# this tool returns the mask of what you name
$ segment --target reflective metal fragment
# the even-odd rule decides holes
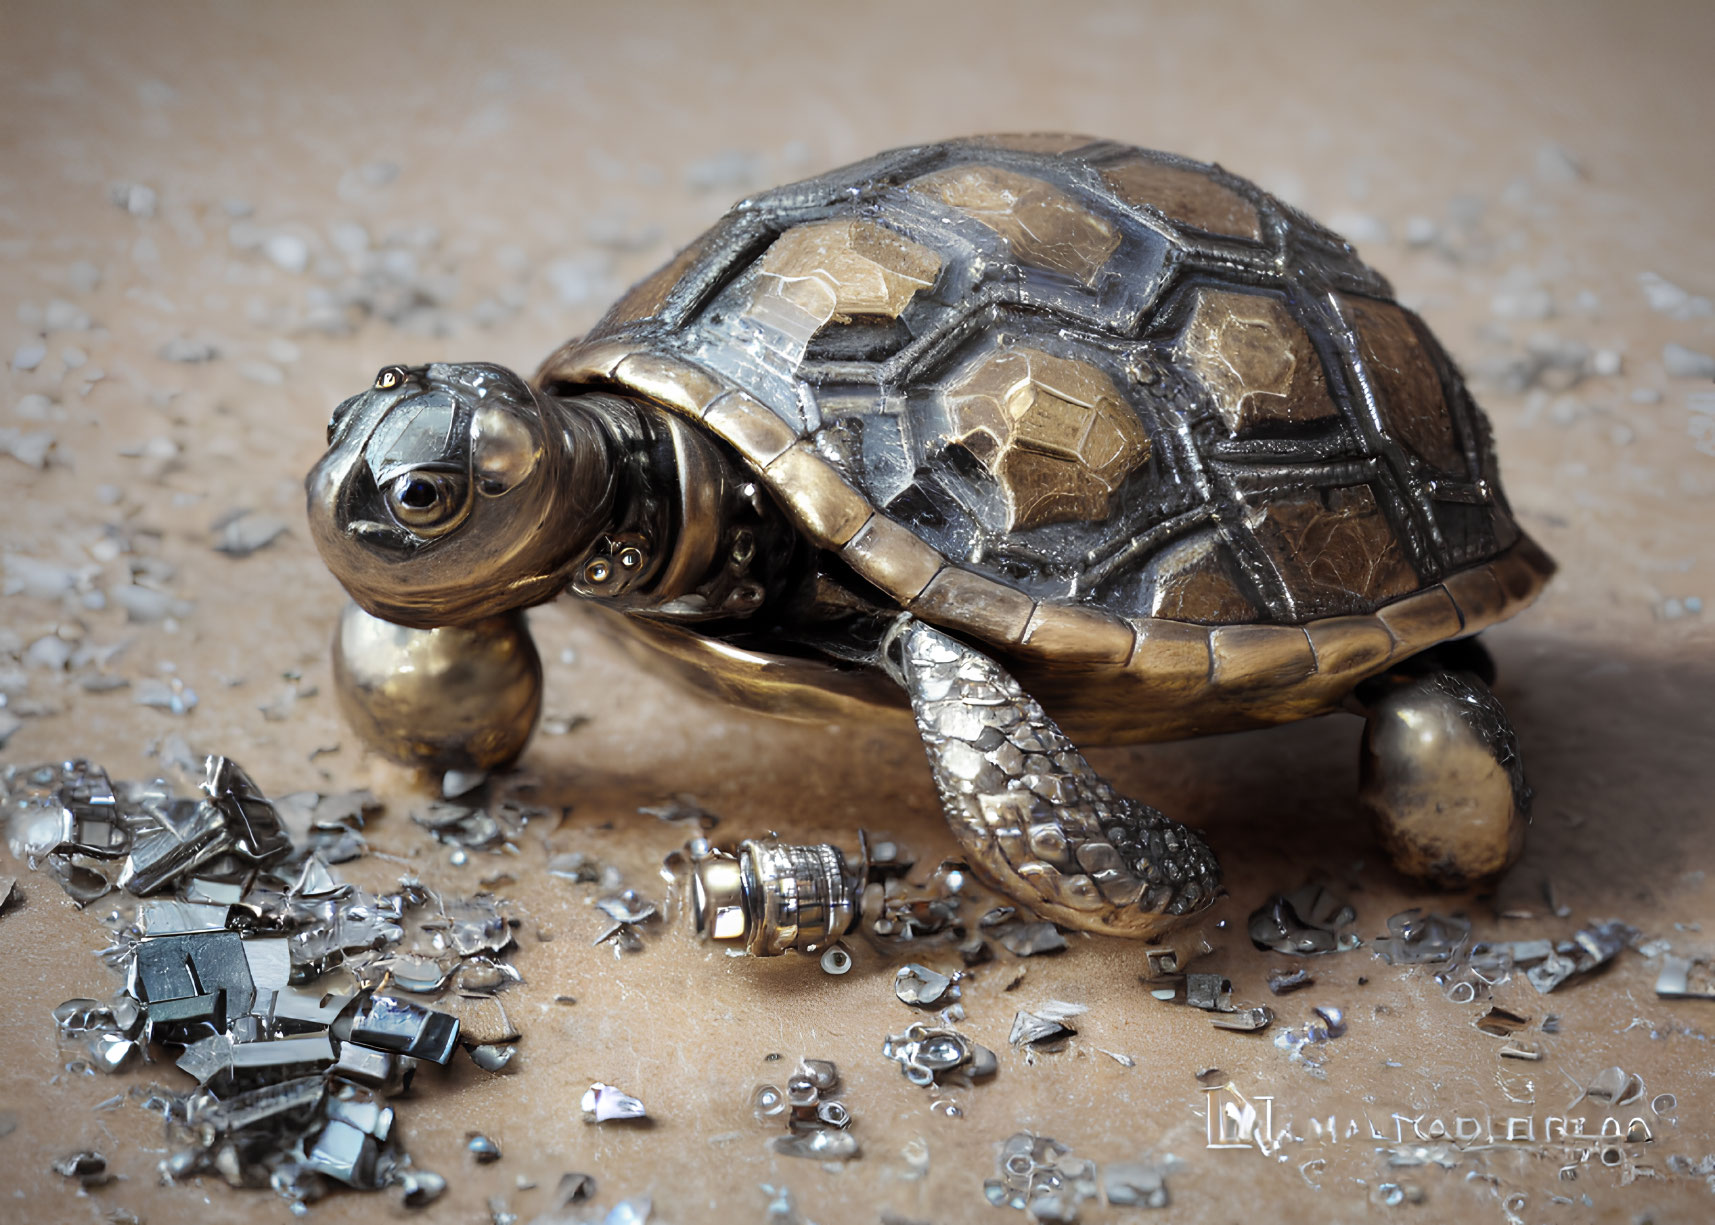
[[[1068,947],[1063,933],[1052,923],[1045,921],[1038,921],[1008,927],[998,933],[997,940],[1010,952],[1019,957],[1050,954],[1062,951]]]
[[[1387,921],[1389,934],[1372,940],[1372,950],[1390,964],[1404,965],[1451,961],[1463,946],[1470,933],[1471,922],[1463,916],[1446,916],[1414,908],[1391,916]]]
[[[597,1082],[585,1091],[580,1102],[586,1123],[601,1123],[612,1121],[643,1119],[647,1118],[647,1110],[641,1101],[612,1086]]]
[[[1528,1027],[1531,1018],[1496,1005],[1491,1007],[1473,1022],[1473,1026],[1481,1032],[1497,1037],[1508,1037]]]
[[[206,775],[201,787],[224,816],[234,851],[255,862],[270,862],[288,853],[293,846],[274,807],[242,768],[227,758],[217,755],[207,758]]]
[[[1009,1037],[1009,1044],[1015,1046],[1028,1045],[1040,1048],[1047,1048],[1076,1035],[1077,1030],[1061,1021],[1047,1018],[1025,1010],[1019,1010],[1016,1014]]]
[[[517,1054],[517,1045],[482,1044],[470,1048],[469,1052],[472,1060],[477,1066],[488,1072],[495,1073],[504,1070]]]
[[[195,903],[170,900],[150,900],[138,908],[137,926],[144,936],[154,936],[226,930],[230,906],[210,903]]]
[[[1526,978],[1538,991],[1545,994],[1554,991],[1571,978],[1587,974],[1606,964],[1639,935],[1636,929],[1620,922],[1608,922],[1580,930],[1571,941],[1559,942],[1549,956],[1526,972]]]
[[[441,1196],[446,1190],[446,1180],[439,1174],[425,1170],[406,1169],[398,1175],[396,1184],[400,1189],[402,1206],[411,1209],[418,1209],[428,1206]]]
[[[1114,1206],[1141,1207],[1154,1209],[1167,1207],[1171,1201],[1166,1181],[1169,1175],[1185,1163],[1170,1154],[1154,1160],[1142,1160],[1126,1162],[1111,1162],[1102,1168],[1102,1184],[1107,1203]]]
[[[820,959],[820,966],[824,973],[834,976],[844,975],[852,969],[853,961],[850,953],[843,944],[836,943],[823,950]]]
[[[468,1133],[466,1148],[480,1165],[500,1160],[502,1154],[501,1148],[492,1138],[479,1133]]]
[[[970,1080],[983,1079],[994,1074],[998,1067],[998,1060],[992,1051],[950,1028],[933,1027],[919,1021],[908,1027],[903,1034],[889,1036],[881,1046],[884,1056],[898,1063],[904,1076],[914,1084],[925,1087],[962,1076]]]
[[[259,1041],[233,1043],[230,1051],[229,1064],[234,1071],[287,1068],[302,1066],[322,1066],[334,1063],[335,1052],[329,1036],[324,1033]]]
[[[1715,978],[1711,977],[1709,964],[1696,959],[1664,954],[1654,989],[1659,998],[1698,999],[1715,1000]],[[1693,986],[1693,969],[1699,967],[1703,968],[1702,981]]]
[[[1194,973],[1185,976],[1185,1001],[1187,1005],[1208,1011],[1232,1012],[1233,1008],[1230,997],[1233,989],[1231,981],[1222,974]]]
[[[900,968],[895,974],[894,989],[897,998],[908,1005],[921,1008],[934,1008],[959,998],[959,987],[953,978],[916,963],[911,963]]]
[[[334,1119],[326,1124],[308,1151],[305,1164],[320,1173],[352,1186],[367,1189],[380,1185],[376,1178],[376,1162],[379,1146],[375,1138],[362,1129],[342,1120]]]
[[[270,1083],[220,1099],[209,1099],[206,1104],[193,1104],[192,1122],[208,1136],[241,1132],[282,1116],[299,1114],[306,1118],[322,1103],[326,1084],[320,1076],[306,1076]]]
[[[63,1177],[79,1179],[86,1187],[96,1186],[108,1180],[108,1168],[106,1158],[97,1151],[87,1150],[73,1153],[54,1162],[52,1169]]]
[[[1215,1028],[1244,1032],[1256,1032],[1267,1028],[1274,1021],[1274,1012],[1267,1006],[1253,1006],[1211,1018],[1211,1023]]]
[[[1249,934],[1254,945],[1259,949],[1303,956],[1319,955],[1356,948],[1361,942],[1356,936],[1343,930],[1356,921],[1356,913],[1351,905],[1322,886],[1311,884],[1284,895],[1276,895],[1250,915]]]
[[[1277,968],[1268,970],[1268,985],[1271,992],[1277,995],[1283,995],[1312,985],[1315,980],[1304,968],[1296,968],[1289,971]]]
[[[1143,976],[1147,981],[1177,975],[1181,967],[1177,950],[1172,948],[1146,948],[1145,953],[1145,971]]]
[[[391,996],[375,995],[362,1005],[352,1020],[348,1040],[361,1045],[405,1055],[443,1065],[450,1061],[456,1048],[459,1031],[459,1018]]]
[[[555,1189],[551,1211],[558,1213],[570,1206],[593,1198],[596,1192],[596,1179],[590,1173],[568,1172],[561,1176]]]
[[[841,1161],[850,1160],[860,1155],[859,1141],[851,1132],[834,1128],[827,1128],[773,1137],[770,1147],[776,1154],[828,1161]]]

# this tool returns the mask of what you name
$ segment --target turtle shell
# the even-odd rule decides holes
[[[1049,704],[1089,715],[1074,722],[1099,739],[1132,739],[1281,721],[1328,708],[1358,680],[1439,641],[1478,631],[1531,602],[1554,566],[1518,529],[1499,486],[1489,427],[1439,343],[1343,239],[1221,167],[1077,135],[982,137],[903,149],[744,201],[541,367],[539,383],[559,395],[588,384],[621,388],[701,423],[743,456],[807,535],[883,596],[924,619],[993,644]]]

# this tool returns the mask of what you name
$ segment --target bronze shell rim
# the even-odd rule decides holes
[[[1149,638],[1148,626],[1175,627],[1191,623],[1126,617],[1086,606],[1034,600],[1018,589],[960,565],[924,546],[941,563],[925,581],[922,561],[902,566],[894,548],[865,547],[878,533],[894,540],[915,535],[877,510],[832,466],[765,407],[688,360],[633,343],[606,341],[569,344],[551,357],[537,373],[537,383],[589,383],[611,386],[645,397],[709,428],[753,464],[772,493],[795,514],[807,537],[840,556],[881,591],[934,624],[968,634],[1023,660],[1150,670],[1139,645]],[[1212,681],[1217,687],[1270,688],[1257,674],[1299,666],[1277,658],[1284,649],[1300,659],[1304,676],[1326,676],[1317,656],[1343,657],[1352,684],[1402,656],[1509,618],[1532,601],[1555,570],[1553,561],[1523,535],[1515,545],[1494,558],[1383,605],[1371,614],[1325,619],[1384,628],[1394,646],[1372,666],[1377,653],[1330,650],[1340,629],[1315,621],[1297,626],[1256,626],[1293,632],[1290,643],[1279,635],[1234,633],[1241,627],[1191,625],[1211,640],[1206,670],[1199,679],[1182,670],[1162,681],[1177,686]],[[1122,663],[1119,649],[1128,633],[1134,643]],[[1365,660],[1367,671],[1350,666],[1351,659]],[[954,584],[961,598],[943,598]],[[1318,651],[1316,625],[1326,644]]]

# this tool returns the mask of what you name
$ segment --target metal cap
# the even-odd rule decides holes
[[[857,922],[861,877],[849,871],[840,849],[829,844],[794,845],[746,840],[733,856],[718,855],[699,862],[693,876],[693,912],[698,932],[715,941],[742,943],[753,956],[775,956],[790,950],[813,951],[847,933]]]

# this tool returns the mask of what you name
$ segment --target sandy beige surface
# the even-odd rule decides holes
[[[515,1073],[426,1075],[399,1111],[405,1147],[452,1183],[433,1219],[486,1221],[497,1197],[528,1222],[567,1169],[597,1176],[593,1215],[644,1193],[666,1223],[764,1219],[767,1185],[789,1188],[802,1219],[831,1222],[1024,1220],[982,1199],[998,1143],[1019,1129],[1050,1135],[1098,1163],[1174,1153],[1172,1220],[1704,1221],[1715,1212],[1714,1002],[1657,999],[1658,958],[1627,949],[1606,972],[1545,997],[1515,978],[1493,1000],[1530,1016],[1541,1062],[1508,1061],[1471,1023],[1489,1002],[1360,950],[1314,962],[1315,987],[1272,1000],[1244,918],[1272,892],[1321,878],[1350,895],[1367,938],[1408,905],[1465,911],[1483,939],[1566,937],[1589,919],[1622,919],[1684,956],[1712,950],[1711,690],[1715,685],[1715,388],[1664,369],[1664,345],[1715,354],[1709,5],[1542,5],[1381,12],[1381,6],[811,5],[807,6],[7,5],[0,14],[0,359],[0,546],[9,561],[0,617],[6,764],[87,754],[123,778],[150,775],[183,742],[237,758],[269,792],[372,786],[388,803],[350,877],[383,886],[405,869],[458,893],[504,867],[524,925],[512,1008],[525,1034]],[[1136,946],[1076,936],[1065,955],[982,967],[965,985],[966,1030],[1003,1053],[993,1084],[936,1096],[911,1087],[878,1048],[912,1018],[889,990],[896,958],[860,944],[854,973],[831,980],[808,959],[730,960],[673,926],[628,958],[598,946],[589,890],[546,875],[545,852],[586,849],[659,896],[658,864],[685,832],[634,810],[688,792],[724,818],[715,835],[854,841],[858,825],[898,834],[927,865],[950,853],[916,740],[895,730],[778,725],[711,707],[644,674],[564,605],[533,616],[549,669],[548,712],[588,723],[535,741],[522,767],[570,817],[517,858],[457,868],[408,818],[423,784],[364,753],[333,709],[326,647],[342,598],[308,543],[299,492],[331,407],[391,361],[487,358],[527,369],[745,192],[921,138],[1018,129],[1075,129],[1221,161],[1348,232],[1464,363],[1493,419],[1512,504],[1563,569],[1537,609],[1488,635],[1539,796],[1528,855],[1494,898],[1426,895],[1386,871],[1354,801],[1358,722],[1340,716],[1284,730],[1095,755],[1121,786],[1206,830],[1228,864],[1231,895],[1197,932],[1213,949],[1200,962],[1301,1030],[1317,1004],[1343,1007],[1350,1027],[1309,1070],[1264,1036],[1218,1032],[1201,1012],[1149,998]],[[108,1079],[64,1074],[48,1010],[66,996],[110,993],[96,914],[76,911],[50,879],[11,867],[26,897],[0,921],[0,1221],[287,1219],[284,1202],[212,1180],[160,1186],[160,1120],[112,1095],[177,1073],[165,1063]],[[747,1103],[773,1052],[837,1061],[864,1155],[834,1168],[771,1154]],[[1201,1071],[1213,1067],[1274,1114],[1265,1148],[1208,1149]],[[1090,1006],[1067,1050],[1028,1061],[1005,1044],[1015,1010],[1053,997]],[[585,1126],[576,1099],[592,1079],[618,1083],[648,1102],[655,1126],[633,1132]],[[286,521],[277,541],[242,560],[215,552],[213,522],[241,507]],[[1544,1143],[1550,1119],[1645,1119],[1651,1140],[1610,1146]],[[107,1153],[121,1179],[83,1199],[48,1164],[84,1146]],[[388,1194],[334,1196],[311,1211],[326,1222],[403,1216]],[[1643,1078],[1642,1101],[1610,1110],[1579,1096],[1610,1065]],[[1436,1121],[1482,1120],[1477,1143],[1424,1142]],[[479,1169],[463,1149],[471,1129],[497,1138],[506,1156]],[[139,703],[164,685],[197,695],[185,716]],[[1167,1216],[1091,1203],[1090,1222]],[[104,693],[83,685],[97,671],[131,682]],[[1422,1201],[1384,1210],[1387,1183]]]

